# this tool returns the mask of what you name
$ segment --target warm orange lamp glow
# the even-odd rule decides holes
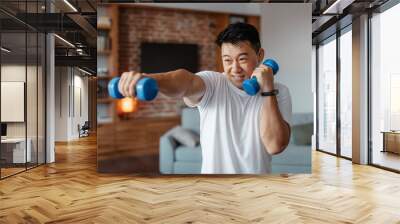
[[[119,114],[124,114],[131,113],[137,111],[138,107],[138,100],[135,98],[126,97],[124,98],[119,100],[118,103],[118,110]]]

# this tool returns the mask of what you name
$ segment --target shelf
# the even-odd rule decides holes
[[[111,54],[111,51],[109,50],[101,50],[97,51],[97,54],[103,55],[107,55]]]
[[[98,124],[113,124],[115,121],[115,105],[117,100],[108,96],[108,82],[115,77],[113,74],[118,72],[118,33],[118,6],[114,5],[109,6],[102,6],[102,14],[98,10],[97,25],[98,32],[97,41],[97,61],[98,65],[97,86],[97,102]]]
[[[97,103],[113,103],[114,99],[112,98],[98,98],[97,101]]]
[[[111,25],[103,24],[97,24],[97,29],[102,30],[110,30],[111,29]]]
[[[97,76],[98,79],[105,79],[106,80],[114,78],[113,76]]]

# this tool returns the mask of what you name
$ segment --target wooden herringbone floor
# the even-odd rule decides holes
[[[368,166],[351,165],[351,162],[318,152],[313,152],[313,175],[256,176],[137,176],[100,174],[96,173],[96,138],[90,137],[77,142],[57,145],[57,163],[40,167],[7,179],[0,181],[0,223],[153,223],[362,223],[400,223],[400,175]]]

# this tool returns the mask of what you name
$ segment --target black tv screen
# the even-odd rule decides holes
[[[198,72],[198,45],[194,44],[186,44],[164,43],[141,43],[141,72],[146,73],[155,73],[172,71],[178,69],[182,68],[190,71],[194,73]]]
[[[1,136],[7,136],[7,124],[5,123],[1,123]]]

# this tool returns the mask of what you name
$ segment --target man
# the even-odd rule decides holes
[[[205,71],[195,74],[183,69],[164,73],[152,74],[146,74],[131,72],[123,73],[119,85],[121,95],[135,97],[134,88],[137,81],[143,76],[153,77],[158,83],[160,92],[170,97],[182,97],[185,103],[191,107],[197,107],[200,113],[200,140],[202,151],[202,174],[233,174],[242,173],[261,174],[270,172],[271,155],[277,154],[283,151],[289,143],[290,134],[291,100],[288,88],[274,81],[272,69],[262,64],[264,57],[264,50],[261,46],[258,31],[251,25],[243,23],[236,23],[228,26],[218,37],[216,42],[221,49],[224,73]],[[242,88],[243,81],[252,77],[256,77],[260,87],[260,93],[254,96],[247,95]],[[277,96],[274,90],[278,90]]]

